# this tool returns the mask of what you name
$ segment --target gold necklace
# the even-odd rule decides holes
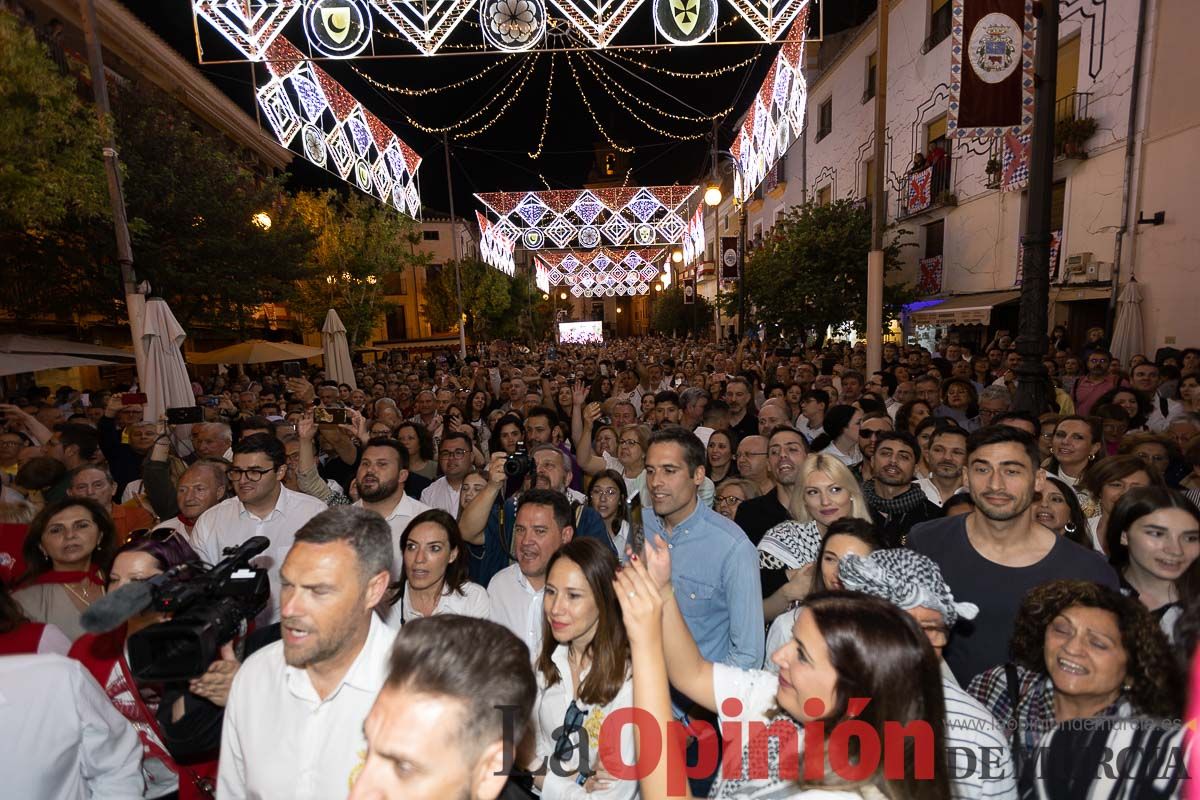
[[[80,582],[80,591],[77,591],[70,586],[71,585],[63,582],[62,586],[86,607],[90,607],[93,601],[90,597],[90,593],[87,585],[88,581],[86,579]]]

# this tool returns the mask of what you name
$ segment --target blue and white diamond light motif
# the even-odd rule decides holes
[[[604,210],[604,206],[594,194],[590,192],[584,192],[574,204],[572,209],[586,225],[591,226],[599,215]]]
[[[531,194],[526,197],[517,207],[516,212],[528,226],[536,226],[545,216],[549,211],[549,207],[535,196]]]
[[[307,76],[303,74],[294,74],[291,79],[300,101],[301,107],[307,120],[311,123],[317,123],[328,108],[327,101],[317,84]]]
[[[664,206],[653,195],[643,189],[629,202],[627,206],[630,210],[640,221],[645,222],[653,217]]]

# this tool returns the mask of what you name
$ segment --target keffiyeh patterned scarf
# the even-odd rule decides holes
[[[907,491],[893,499],[886,499],[876,493],[874,480],[868,480],[863,485],[864,495],[869,505],[889,518],[903,515],[920,507],[927,499],[923,490],[916,484],[912,484]]]
[[[760,567],[768,569],[796,569],[815,561],[820,547],[821,536],[815,522],[800,523],[789,519],[769,529],[758,545]]]
[[[943,614],[947,628],[952,628],[959,618],[974,619],[980,609],[972,603],[956,602],[936,563],[926,556],[904,548],[876,550],[864,558],[850,553],[843,557],[839,566],[839,578],[846,589],[863,592],[884,599],[906,610],[924,606]]]

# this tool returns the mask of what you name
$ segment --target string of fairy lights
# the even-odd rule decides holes
[[[548,82],[546,104],[541,130],[536,148],[526,154],[532,160],[537,160],[542,155],[548,130],[551,111],[553,100],[553,89],[555,70],[555,58],[557,54],[553,52],[551,53],[550,72]]]
[[[377,89],[405,96],[419,97],[437,94],[465,86],[484,77],[498,68],[513,61],[519,54],[513,53],[503,58],[461,80],[443,86],[415,89],[394,85],[376,79],[359,68],[351,62],[346,62],[358,76]]]
[[[711,124],[713,118],[720,118],[732,112],[732,105],[713,115],[696,116],[671,113],[664,110],[644,99],[636,92],[631,92],[622,84],[611,77],[607,70],[588,53],[582,52],[578,54],[589,66],[610,83],[625,90],[628,97],[643,107],[667,118],[683,122]],[[625,107],[623,102],[618,98],[614,97],[621,106]]]
[[[595,112],[577,74],[573,60],[568,57],[567,62],[576,86],[587,110],[597,128],[604,138],[613,149],[623,153],[630,154],[635,152],[635,147],[620,145],[608,133]]]
[[[647,129],[666,138],[682,141],[689,141],[705,138],[706,133],[686,134],[679,134],[660,128],[649,122],[645,119],[613,91],[608,81],[596,79],[604,92],[634,119]],[[589,62],[594,69],[599,69],[599,65]],[[567,58],[570,60],[570,53]],[[587,62],[586,58],[582,59]]]

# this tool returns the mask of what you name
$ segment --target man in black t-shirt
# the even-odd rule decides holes
[[[1039,456],[1036,439],[1024,431],[1004,426],[989,426],[968,437],[967,485],[976,508],[969,514],[930,521],[912,528],[908,542],[910,548],[935,560],[957,600],[976,604],[981,612],[971,623],[958,622],[943,655],[959,681],[964,687],[975,674],[1008,661],[1009,641],[1019,606],[1027,591],[1053,579],[1089,580],[1117,589],[1117,576],[1101,555],[1059,536],[1033,520],[1033,499],[1045,483],[1045,472],[1038,467]]]
[[[775,488],[763,496],[742,502],[737,509],[735,520],[753,544],[757,545],[768,530],[791,517],[788,507],[793,489],[799,478],[800,469],[809,451],[803,436],[796,429],[786,426],[779,426],[770,432],[768,443],[768,471]]]

